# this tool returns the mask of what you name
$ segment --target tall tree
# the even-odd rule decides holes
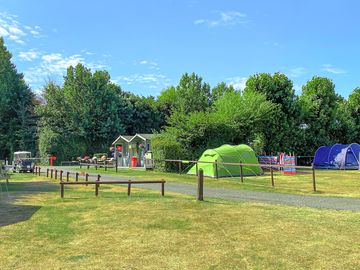
[[[360,142],[360,87],[358,87],[354,89],[350,95],[348,101],[348,107],[351,115],[353,119],[354,123],[355,130],[354,141],[359,142]]]
[[[113,139],[120,133],[124,132],[124,128],[121,120],[119,116],[119,100],[121,89],[111,83],[109,74],[105,71],[97,71],[93,73],[88,69],[79,63],[76,67],[69,67],[64,78],[64,87],[57,86],[52,83],[47,84],[44,91],[44,96],[46,103],[38,108],[38,113],[41,118],[40,145],[41,155],[45,157],[50,154],[54,154],[58,155],[60,159],[66,159],[83,154],[91,154],[98,151],[105,151]]]
[[[12,56],[5,46],[4,39],[0,37],[0,120],[0,158],[11,158],[13,152],[17,150],[22,150],[31,151],[34,156],[36,149],[36,118],[34,114],[34,103],[35,97],[24,80],[23,74],[17,72],[15,65],[11,61]]]
[[[266,146],[264,150],[269,153],[272,152],[292,152],[298,150],[299,122],[300,110],[293,86],[292,81],[287,78],[287,76],[281,73],[276,73],[272,75],[267,73],[260,73],[252,76],[247,80],[244,92],[248,91],[257,92],[265,95],[267,100],[272,102],[277,105],[277,112],[273,117],[269,117],[267,121],[267,127],[264,131],[264,138]]]
[[[235,90],[233,86],[232,85],[228,85],[224,82],[222,82],[213,87],[211,93],[213,103],[214,102],[223,96],[227,93],[235,92]]]
[[[185,73],[181,78],[178,85],[177,84],[176,90],[178,101],[177,103],[179,107],[178,109],[186,114],[192,112],[199,112],[204,111],[208,109],[211,103],[211,94],[210,87],[208,83],[204,83],[202,77],[194,73],[191,74]]]
[[[335,86],[330,79],[323,77],[314,77],[304,85],[302,89],[302,94],[300,99],[303,117],[304,132],[303,130],[304,137],[303,146],[306,150],[308,154],[313,154],[318,147],[322,145],[329,145],[335,142],[331,134],[335,130],[337,125],[336,116],[339,98],[335,92]]]

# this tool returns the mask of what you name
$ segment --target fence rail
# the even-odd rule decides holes
[[[145,184],[161,184],[161,195],[164,196],[165,192],[165,186],[166,180],[153,180],[155,181],[147,180],[138,180],[134,181],[130,180],[125,181],[121,180],[121,181],[117,180],[111,181],[100,181],[101,177],[101,174],[95,175],[91,175],[87,173],[71,172],[67,171],[65,173],[66,177],[66,181],[64,181],[64,171],[62,170],[52,169],[46,168],[46,177],[57,180],[59,175],[59,179],[61,198],[64,198],[64,185],[84,185],[86,186],[91,185],[95,185],[95,195],[98,196],[99,190],[100,185],[105,184],[124,184],[128,185],[128,189],[127,193],[130,197],[132,185]],[[45,172],[41,172],[41,167],[35,165],[33,172],[36,175],[41,176],[41,173],[45,173]],[[75,175],[75,182],[70,182],[69,175]],[[79,176],[85,176],[85,181],[79,181]],[[97,181],[89,181],[89,177],[95,177]]]
[[[292,168],[311,169],[314,167],[312,166],[306,166],[290,165],[270,164],[259,164],[241,163],[221,162],[200,161],[196,160],[180,160],[167,159],[163,160],[153,160],[156,162],[164,162],[162,161],[168,162],[172,162],[186,164],[192,163],[193,164],[197,164],[201,163],[210,164],[224,165],[241,166],[252,166],[268,168],[274,167],[279,168]]]

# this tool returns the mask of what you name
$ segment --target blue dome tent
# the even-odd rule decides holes
[[[350,144],[336,144],[332,146],[322,146],[318,148],[315,154],[313,163],[316,168],[339,169],[359,169],[359,163],[360,145],[356,143]]]

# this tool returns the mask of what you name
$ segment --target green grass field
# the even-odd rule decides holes
[[[131,197],[126,196],[126,187],[116,186],[101,186],[100,197],[95,198],[93,187],[67,187],[64,201],[60,199],[58,184],[48,183],[44,177],[36,178],[29,174],[14,174],[8,186],[10,198],[3,193],[0,202],[0,269],[360,269],[360,213],[345,211],[324,210],[245,202],[237,202],[221,200],[207,200],[199,203],[190,197],[167,193],[163,198],[156,192],[134,189]]]
[[[317,192],[313,192],[312,174],[312,170],[303,170],[294,175],[285,175],[279,172],[274,173],[275,188],[272,187],[270,173],[266,172],[264,176],[250,177],[244,177],[244,183],[241,184],[240,177],[214,179],[212,178],[205,178],[205,185],[212,187],[216,187],[236,189],[242,189],[284,193],[311,195],[337,196],[344,197],[360,197],[360,171],[356,170],[341,171],[331,170],[316,170],[316,180]],[[181,182],[183,183],[196,184],[197,178],[191,175],[150,171],[127,169],[119,169],[117,174],[112,168],[105,171],[103,167],[97,170],[93,168],[88,169],[84,167],[81,170],[95,174],[109,174],[116,175],[116,174],[134,179],[138,178],[141,179],[158,180],[163,179],[167,181]],[[80,170],[79,167],[73,167],[73,169]]]

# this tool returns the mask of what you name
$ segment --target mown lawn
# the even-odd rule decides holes
[[[360,269],[360,213],[345,211],[324,210],[245,202],[237,202],[221,200],[208,200],[204,202],[196,202],[193,198],[169,193],[163,198],[156,192],[135,189],[131,197],[127,197],[125,187],[113,186],[101,187],[100,197],[94,197],[93,187],[73,188],[66,188],[65,199],[60,200],[58,185],[45,182],[45,178],[35,178],[31,175],[14,175],[9,185],[9,198],[3,194],[0,201],[0,269]]]
[[[256,190],[261,191],[285,193],[311,195],[337,196],[344,197],[360,197],[360,171],[356,170],[341,171],[333,170],[316,170],[316,183],[317,191],[313,192],[312,174],[312,170],[303,170],[294,175],[285,175],[279,171],[274,173],[275,188],[272,187],[270,173],[266,171],[264,176],[256,176],[244,177],[244,183],[241,183],[240,177],[224,178],[217,179],[209,178],[205,178],[205,185],[212,187],[216,187],[238,189]],[[90,173],[119,175],[129,177],[129,179],[146,179],[157,180],[164,179],[168,181],[180,182],[184,183],[195,184],[197,180],[195,176],[183,174],[169,173],[129,169],[119,169],[117,174],[112,168],[105,171],[103,167],[97,170],[93,168],[88,169],[84,166],[80,171],[86,171]],[[79,167],[72,167],[72,169],[80,170]]]

